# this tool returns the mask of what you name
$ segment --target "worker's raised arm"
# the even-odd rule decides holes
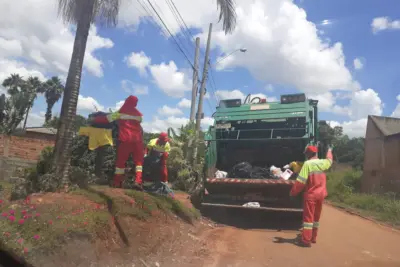
[[[324,171],[328,170],[331,166],[333,162],[333,159],[332,148],[330,145],[326,154],[326,158],[324,159],[320,159],[319,162],[320,160],[319,164],[318,164],[322,171]]]
[[[114,112],[106,115],[96,116],[92,118],[92,122],[98,124],[107,124],[119,119],[120,115],[118,112]]]

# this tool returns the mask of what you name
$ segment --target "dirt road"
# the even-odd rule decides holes
[[[272,219],[276,216],[241,212],[236,214],[229,214],[228,219],[224,216],[215,217],[221,224],[205,232],[203,237],[211,246],[212,252],[209,258],[199,266],[206,267],[289,267],[328,267],[332,266],[367,267],[394,267],[400,266],[400,233],[369,221],[329,206],[324,206],[318,243],[311,248],[302,248],[294,245],[293,240],[297,232],[297,225],[288,225],[285,218]],[[278,229],[280,225],[284,229]]]

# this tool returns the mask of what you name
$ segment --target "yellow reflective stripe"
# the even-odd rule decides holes
[[[120,114],[119,119],[126,120],[135,120],[140,122],[142,121],[142,117],[140,116],[134,116],[126,114]]]
[[[114,121],[118,119],[120,115],[118,112],[113,112],[115,113],[111,113],[106,116],[108,121],[110,122]]]
[[[314,222],[313,224],[313,228],[319,228],[319,222]]]
[[[142,166],[136,166],[135,168],[136,172],[142,172],[143,169]]]
[[[307,182],[307,178],[306,178],[299,176],[298,176],[296,180],[297,181],[303,184],[305,184]]]
[[[125,168],[116,168],[115,170],[115,174],[124,174],[125,172]]]
[[[303,222],[303,229],[312,229],[313,227],[313,223],[311,223]]]

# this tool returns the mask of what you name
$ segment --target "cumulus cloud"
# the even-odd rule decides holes
[[[400,119],[400,95],[398,95],[396,99],[397,99],[398,102],[393,112],[392,112],[391,116],[395,117],[399,117]]]
[[[171,97],[175,97],[179,98],[183,97],[185,92],[191,90],[191,82],[188,76],[183,71],[179,71],[174,61],[169,61],[169,63],[162,62],[161,64],[155,64],[150,66],[150,71],[154,80],[155,84],[167,95]]]
[[[164,119],[162,119],[155,115],[151,121],[146,121],[142,123],[143,128],[146,132],[150,132],[155,133],[160,132],[167,131],[167,129],[171,127],[172,128],[177,129],[186,124],[189,122],[189,118],[183,117],[170,116]],[[213,123],[213,119],[209,117],[205,117],[201,122],[201,126],[203,130],[205,130]]]
[[[381,31],[388,30],[396,30],[400,29],[400,20],[393,20],[389,17],[377,17],[375,18],[374,18],[371,24],[371,27],[374,34],[375,34]]]
[[[82,95],[79,95],[78,98],[78,103],[77,107],[78,111],[85,112],[105,111],[105,107],[98,102],[97,100],[92,97],[88,96],[86,97]]]
[[[364,65],[361,60],[360,58],[355,58],[353,62],[354,67],[356,70],[360,70],[362,69]]]
[[[173,116],[182,115],[183,113],[179,108],[175,108],[167,106],[168,105],[162,105],[164,106],[158,109],[158,114],[161,116]]]
[[[383,103],[379,96],[377,92],[370,88],[366,90],[361,90],[354,93],[352,99],[350,100],[349,111],[349,116],[351,119],[358,120],[365,118],[369,115],[376,115],[380,116],[383,112]]]
[[[68,70],[73,47],[74,37],[74,33],[62,23],[62,22],[57,16],[57,3],[52,1],[46,1],[30,0],[14,2],[0,0],[0,56],[1,60],[0,67],[0,78],[9,75],[13,71],[25,75],[34,74],[41,78],[49,73],[52,75],[65,75]],[[110,39],[100,37],[97,33],[96,27],[92,27],[89,34],[84,64],[84,68],[92,74],[99,77],[103,76],[103,62],[93,54],[100,49],[108,49],[113,47],[113,43]],[[23,59],[17,62],[15,58]],[[29,15],[25,12],[29,9]]]
[[[45,112],[43,111],[39,111],[41,112],[30,112],[28,115],[27,123],[27,127],[39,127],[43,126],[43,125],[45,121]]]
[[[143,51],[142,51],[138,53],[132,52],[129,56],[125,57],[124,61],[125,61],[128,67],[137,68],[141,76],[146,76],[147,72],[147,68],[150,64],[151,62],[151,58],[147,56],[146,55]]]
[[[149,89],[147,85],[145,85],[137,84],[129,80],[122,80],[121,82],[121,86],[123,90],[127,93],[135,95],[146,95],[149,93]]]
[[[328,121],[331,127],[340,126],[343,128],[343,133],[347,135],[351,138],[358,137],[365,137],[367,122],[367,117],[362,119],[351,121],[347,121],[340,123],[336,121]]]
[[[191,106],[191,100],[187,99],[188,98],[183,98],[177,105],[178,107],[183,108],[190,108]]]

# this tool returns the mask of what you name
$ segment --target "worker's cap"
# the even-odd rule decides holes
[[[165,132],[161,132],[159,136],[159,138],[162,142],[163,141],[167,142],[168,140],[168,134]]]
[[[317,153],[318,151],[318,150],[317,146],[314,146],[310,145],[306,147],[305,152],[305,153],[309,152],[307,153]]]

